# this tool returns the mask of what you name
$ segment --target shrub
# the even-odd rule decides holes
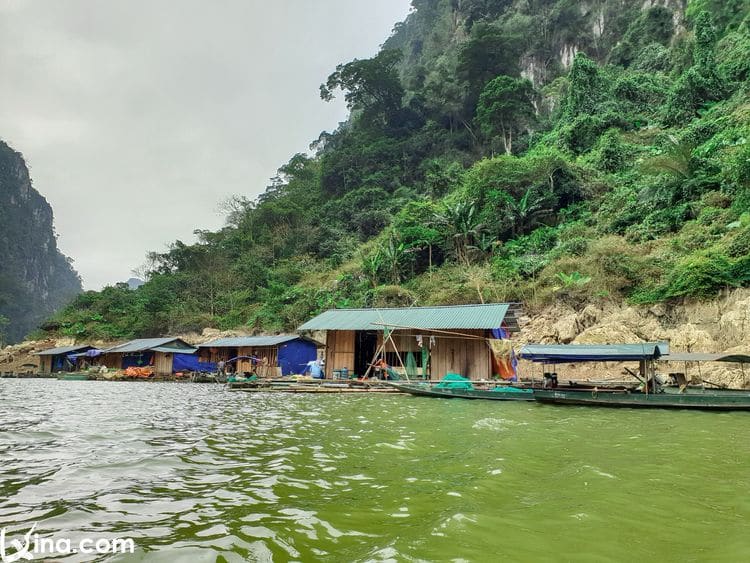
[[[666,72],[671,69],[672,63],[669,51],[666,47],[658,43],[650,43],[643,48],[638,54],[632,66],[635,70],[652,73],[659,72]]]
[[[623,168],[626,158],[626,150],[621,142],[619,132],[615,129],[610,129],[599,140],[595,162],[596,166],[601,170],[608,172],[616,172]]]
[[[738,257],[750,256],[750,225],[743,228],[736,233],[727,248],[727,254],[731,257],[740,258]]]
[[[677,262],[667,278],[667,282],[660,293],[662,299],[691,296],[692,297],[713,297],[719,290],[735,284],[733,277],[734,272],[732,262],[724,255],[703,253],[689,256]]]

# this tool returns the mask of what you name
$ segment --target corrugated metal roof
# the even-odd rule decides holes
[[[193,349],[192,347],[180,339],[173,337],[159,338],[136,339],[108,349],[103,353],[125,353],[140,352],[157,348],[164,347],[186,349]],[[176,344],[176,346],[167,346],[171,344]]]
[[[69,354],[69,353],[93,348],[92,346],[86,345],[80,345],[78,346],[71,346],[54,348],[34,353],[34,355],[46,356],[47,355],[54,355]]]
[[[198,349],[193,347],[187,348],[177,347],[163,346],[152,348],[149,350],[156,352],[171,353],[194,354]]]
[[[278,335],[276,336],[235,337],[221,338],[199,345],[200,348],[238,348],[268,346],[276,346],[291,341],[301,339],[300,335]]]
[[[524,359],[534,362],[545,363],[572,363],[584,361],[638,361],[644,359],[657,359],[663,354],[668,353],[668,343],[639,343],[634,344],[570,345],[556,345],[528,344],[522,347],[519,356]]]
[[[498,304],[396,308],[368,309],[335,309],[327,311],[310,320],[298,328],[299,331],[312,330],[382,330],[384,325],[396,328],[437,329],[491,329],[500,327],[504,322],[513,333],[519,330],[515,314],[508,314],[509,310],[516,311],[518,304]]]

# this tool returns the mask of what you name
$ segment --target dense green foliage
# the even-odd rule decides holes
[[[70,301],[81,289],[80,279],[68,260],[58,249],[54,230],[52,209],[46,200],[33,188],[23,156],[0,140],[0,345],[16,342],[56,311]]]
[[[342,92],[353,114],[347,123],[312,144],[313,155],[295,155],[255,202],[237,197],[221,232],[200,232],[198,244],[174,243],[168,251],[149,255],[147,284],[135,291],[119,286],[84,294],[55,319],[64,334],[115,338],[199,329],[206,326],[288,330],[326,307],[460,303],[511,299],[540,304],[556,299],[628,299],[639,303],[687,297],[708,298],[725,288],[750,284],[750,130],[748,1],[692,0],[684,12],[680,1],[644,9],[641,2],[599,0],[582,5],[566,0],[413,0],[413,10],[375,57],[339,65],[320,89],[325,101]]]

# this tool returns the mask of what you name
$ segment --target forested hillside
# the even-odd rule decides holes
[[[256,201],[237,196],[222,231],[198,233],[198,244],[173,243],[168,251],[148,256],[148,283],[134,291],[122,285],[82,294],[48,326],[68,336],[114,338],[172,333],[206,327],[290,330],[321,309],[332,307],[459,303],[519,300],[533,307],[558,299],[579,303],[610,299],[647,303],[692,297],[710,299],[724,288],[750,285],[750,19],[750,0],[587,0],[413,0],[413,9],[373,58],[339,65],[321,87],[322,99],[344,96],[352,117],[332,133],[324,133],[311,145],[311,154],[295,154]]]
[[[27,167],[22,156],[0,140],[0,345],[19,340],[81,291],[81,282],[67,258],[58,251],[53,225],[53,214],[50,205],[32,186]]]

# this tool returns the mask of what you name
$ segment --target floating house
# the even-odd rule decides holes
[[[509,338],[520,331],[517,319],[520,312],[520,304],[483,304],[477,305],[368,309],[337,309],[326,311],[299,327],[298,331],[326,331],[326,377],[335,377],[345,374],[363,376],[376,358],[383,358],[388,365],[411,371],[419,377],[438,379],[449,373],[456,373],[472,379],[488,379],[496,374],[505,377],[498,355],[504,340],[506,352],[510,354]]]
[[[274,336],[234,337],[217,339],[200,345],[198,355],[201,361],[215,364],[222,360],[238,373],[261,371],[260,375],[272,376],[299,374],[304,373],[307,363],[317,359],[317,350],[324,345],[314,340],[300,335],[280,335]]]
[[[158,338],[138,339],[104,350],[101,356],[100,363],[108,368],[123,369],[130,367],[153,367],[155,375],[163,376],[172,374],[174,370],[174,364],[175,356],[195,354],[197,349],[178,338],[167,337],[165,338]]]
[[[77,346],[60,347],[50,349],[35,353],[40,359],[39,374],[48,374],[66,371],[72,371],[75,367],[75,360],[69,356],[84,353],[93,349],[93,346],[85,345],[75,345]]]

